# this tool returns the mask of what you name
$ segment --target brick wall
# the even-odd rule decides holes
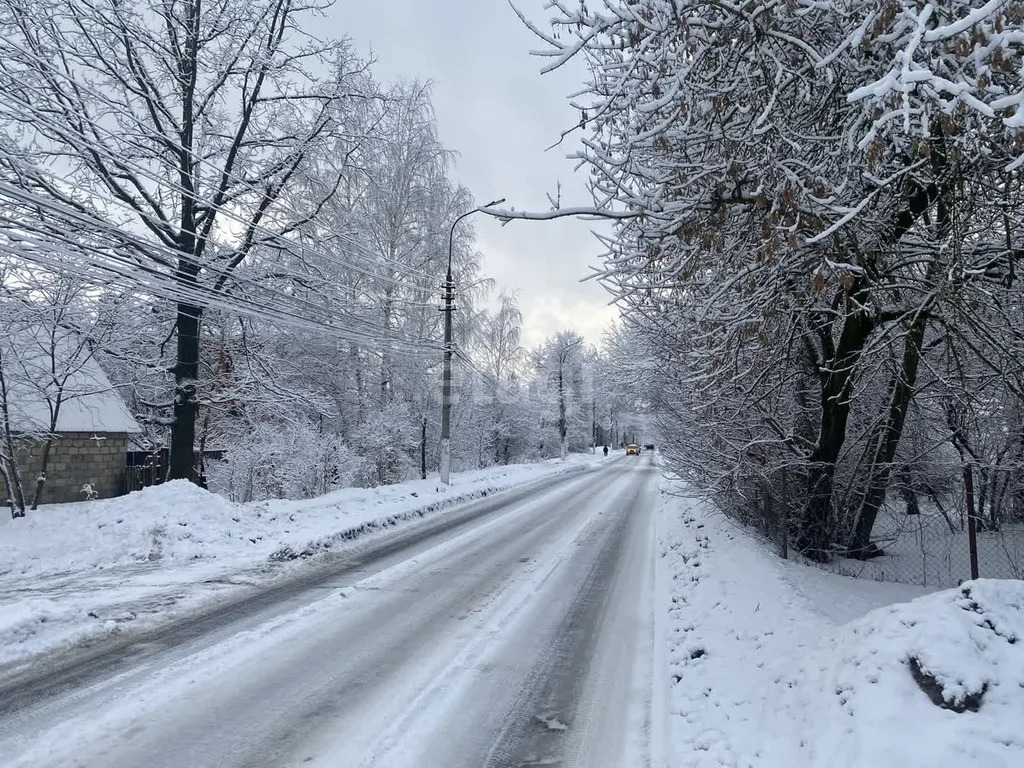
[[[61,433],[51,447],[47,476],[41,503],[57,503],[85,500],[85,494],[81,491],[83,484],[90,483],[101,499],[120,495],[123,490],[127,444],[127,435],[123,433],[90,433]],[[21,452],[19,466],[27,504],[31,504],[35,489],[35,482],[41,466],[42,443],[30,443]]]

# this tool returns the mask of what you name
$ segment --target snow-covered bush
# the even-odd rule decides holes
[[[243,502],[273,498],[299,499],[312,498],[340,488],[365,485],[370,468],[368,462],[343,444],[339,436],[319,433],[309,423],[277,424],[263,423],[244,434],[232,436],[224,462],[211,462],[208,469],[208,481],[211,489],[227,496],[234,501]]]
[[[361,426],[354,432],[353,443],[356,451],[368,464],[367,484],[373,486],[395,483],[411,477],[416,465],[413,455],[418,443],[408,405],[404,403],[392,402],[377,410],[371,411]]]

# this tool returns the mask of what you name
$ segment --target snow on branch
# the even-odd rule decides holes
[[[586,220],[597,220],[601,219],[624,220],[632,219],[642,215],[640,211],[614,211],[591,207],[572,207],[540,212],[526,211],[518,211],[513,208],[492,208],[482,207],[479,211],[498,219],[504,225],[514,220],[545,221],[570,217]]]

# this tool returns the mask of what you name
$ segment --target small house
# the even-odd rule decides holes
[[[33,354],[30,344],[18,344],[19,365],[4,365],[3,373],[7,384],[6,412],[15,441],[18,468],[26,499],[31,503],[41,469],[43,449],[49,440],[50,451],[41,503],[56,503],[117,496],[124,492],[126,456],[130,434],[140,432],[140,427],[93,355],[81,355],[64,373],[55,430],[50,430],[55,399],[49,382],[36,381],[35,366],[25,364],[25,356]],[[5,499],[10,489],[0,488]],[[0,474],[0,487],[5,484]]]

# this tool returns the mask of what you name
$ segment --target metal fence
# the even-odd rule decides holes
[[[865,561],[839,557],[822,567],[833,572],[854,577],[940,587],[954,586],[973,577],[1017,579],[1024,579],[1024,519],[1009,518],[997,522],[968,515],[965,509],[934,504],[922,505],[917,514],[909,514],[901,504],[885,504],[875,525],[873,538],[884,554]]]
[[[169,451],[166,447],[153,451],[129,451],[126,456],[126,462],[124,474],[124,494],[162,483],[167,478],[169,469]],[[210,461],[223,461],[227,452],[222,449],[209,449],[194,452],[195,465],[201,485],[205,488],[206,465]]]
[[[150,465],[137,466],[125,466],[125,472],[124,493],[130,493],[162,482],[162,475],[158,466]]]
[[[169,459],[169,453],[167,449],[160,449],[156,451],[129,451],[126,456],[126,463],[124,477],[124,493],[129,493],[150,486],[160,484],[166,476]]]

